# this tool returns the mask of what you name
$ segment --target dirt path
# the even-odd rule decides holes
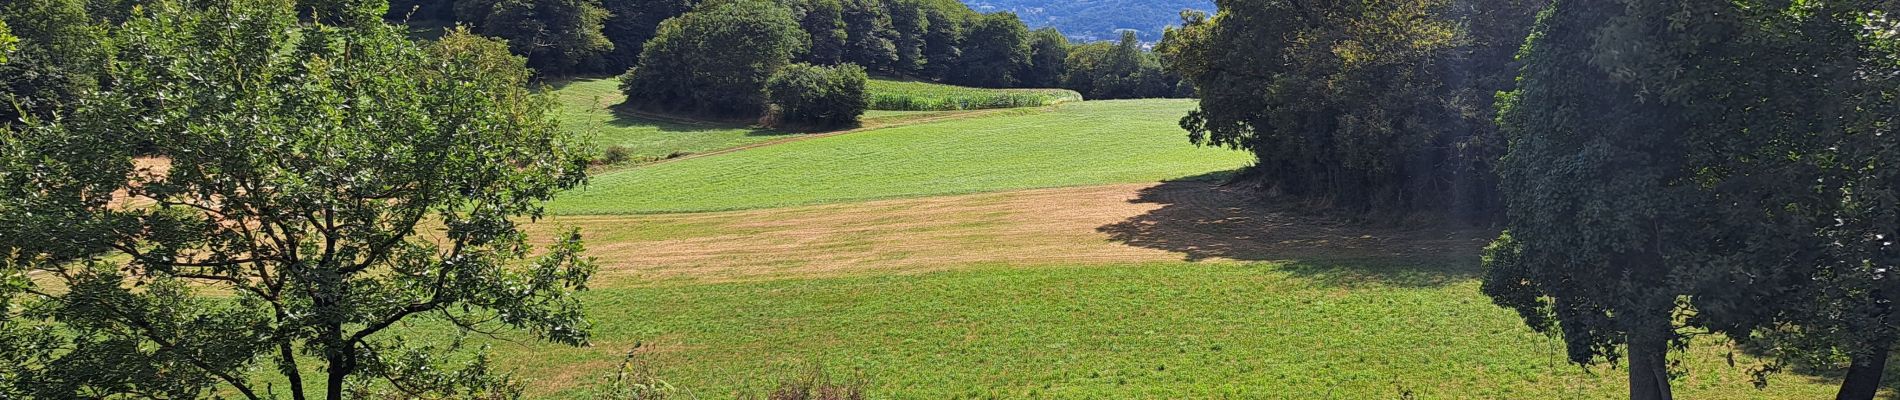
[[[1198,181],[1050,189],[774,209],[694,214],[556,217],[535,225],[535,237],[547,237],[559,226],[582,227],[591,254],[602,263],[601,284],[614,285],[660,280],[719,281],[832,276],[858,273],[910,273],[974,266],[1032,266],[1181,261],[1270,261],[1327,259],[1441,257],[1447,254],[1474,255],[1490,236],[1483,232],[1439,229],[1378,230],[1263,206],[1243,192]]]

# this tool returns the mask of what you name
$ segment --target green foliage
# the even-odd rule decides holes
[[[815,66],[807,64],[793,64],[775,73],[768,82],[766,89],[770,102],[775,108],[775,121],[781,124],[822,128],[840,127],[856,123],[858,119],[866,110],[866,83],[868,76],[863,68],[852,64],[829,67]]]
[[[1082,92],[1090,98],[1101,99],[1184,97],[1192,91],[1180,76],[1164,70],[1156,54],[1142,49],[1134,33],[1128,31],[1118,43],[1096,42],[1074,47],[1069,53],[1066,72],[1061,76],[1062,86]]]
[[[5,64],[7,61],[7,55],[17,50],[17,46],[18,38],[12,35],[10,29],[5,25],[4,21],[0,21],[0,64]]]
[[[1025,70],[1019,73],[1021,80],[1020,85],[1026,87],[1062,87],[1063,75],[1069,68],[1066,63],[1069,56],[1070,45],[1066,37],[1060,32],[1052,28],[1044,28],[1032,32],[1030,58]]]
[[[161,1],[113,32],[113,90],[87,92],[65,118],[14,125],[0,134],[0,329],[1,394],[40,398],[270,396],[253,373],[276,371],[294,398],[316,392],[338,400],[351,388],[419,397],[506,397],[515,385],[480,361],[450,364],[463,342],[415,341],[391,328],[425,316],[480,333],[513,327],[555,343],[587,344],[588,325],[574,297],[594,270],[575,231],[536,251],[516,223],[541,214],[540,202],[584,180],[585,156],[548,118],[549,101],[525,87],[531,72],[501,44],[458,31],[424,46],[392,26],[368,25],[339,28],[299,24],[289,0],[259,0],[193,8]],[[133,143],[148,139],[170,169],[134,168]],[[315,360],[323,377],[307,383],[301,364]]]
[[[893,28],[897,35],[893,43],[898,58],[889,71],[896,74],[914,76],[922,73],[923,69],[930,61],[925,52],[930,26],[925,4],[918,0],[893,0],[885,2],[891,16]]]
[[[610,172],[595,176],[587,187],[564,193],[548,207],[551,212],[563,215],[620,214],[711,211],[1004,190],[1156,181],[1244,167],[1248,155],[1228,150],[1195,148],[1172,141],[1182,132],[1168,120],[1188,112],[1193,102],[1180,100],[1145,100],[1071,103],[1049,110],[1006,111],[988,116],[873,130],[778,144],[715,156],[689,159]]]
[[[612,44],[612,48],[594,69],[602,72],[621,73],[637,64],[646,43],[654,37],[660,24],[666,20],[688,12],[698,4],[699,0],[602,0],[601,4],[609,13],[601,32]]]
[[[639,65],[622,77],[622,88],[632,103],[644,107],[727,116],[757,116],[765,109],[765,81],[779,69],[790,63],[792,57],[805,51],[808,39],[786,7],[767,0],[727,0],[710,2],[689,13],[662,23],[656,37],[647,43]]]
[[[1005,12],[977,16],[963,32],[961,52],[954,70],[950,71],[950,81],[961,85],[984,87],[1009,87],[1018,83],[1020,79],[1016,74],[1030,63],[1030,34],[1022,22],[1013,14]]]
[[[1037,107],[1082,100],[1082,96],[1074,91],[1062,89],[982,89],[920,82],[877,79],[869,82],[869,108],[877,110],[926,111],[946,111],[1030,107]]]
[[[843,62],[849,36],[844,19],[844,4],[839,0],[807,0],[795,3],[794,12],[802,15],[800,22],[801,27],[807,34],[811,44],[809,49],[802,58],[807,63],[822,65],[836,65]]]
[[[1252,0],[1217,1],[1223,13],[1210,19],[1199,13],[1183,13],[1185,27],[1170,31],[1159,47],[1168,69],[1190,79],[1202,99],[1201,109],[1182,121],[1194,143],[1250,150],[1258,156],[1258,178],[1269,192],[1356,212],[1406,213],[1421,210],[1455,211],[1480,218],[1496,209],[1494,179],[1488,169],[1498,147],[1487,101],[1510,75],[1508,50],[1518,45],[1504,40],[1475,41],[1465,27],[1478,25],[1473,18],[1498,18],[1491,30],[1525,32],[1530,25],[1529,12],[1541,6],[1535,1],[1484,1],[1420,0],[1373,2],[1318,2],[1302,8],[1298,3]],[[1124,69],[1119,60],[1105,64]]]
[[[847,37],[844,49],[844,61],[859,65],[869,70],[883,72],[891,72],[898,59],[897,49],[894,44],[899,35],[894,29],[889,11],[884,4],[889,0],[843,0],[843,19]]]
[[[6,62],[0,64],[0,125],[13,124],[25,118],[50,119],[74,102],[79,94],[98,88],[99,75],[105,70],[102,60],[107,49],[99,29],[90,25],[84,2],[76,0],[20,0],[0,4],[0,22],[7,25],[15,42]]]
[[[925,4],[924,15],[927,23],[922,52],[925,62],[921,69],[922,77],[937,80],[945,80],[951,78],[956,70],[956,64],[962,55],[962,44],[967,25],[975,13],[953,0],[938,0],[934,2]]]
[[[507,41],[511,50],[527,58],[530,66],[543,74],[558,75],[572,72],[584,62],[596,59],[614,48],[615,44],[603,32],[603,26],[610,14],[601,4],[601,0],[462,0],[455,5],[458,19],[470,25],[480,34],[501,38]]]

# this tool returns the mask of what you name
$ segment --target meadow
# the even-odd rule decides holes
[[[779,382],[818,369],[837,379],[863,382],[876,398],[1613,398],[1627,393],[1622,370],[1567,364],[1561,341],[1529,330],[1478,292],[1477,253],[1495,232],[1461,227],[1380,228],[1303,213],[1217,183],[1249,160],[1243,152],[1189,146],[1173,122],[1194,105],[1190,100],[1084,101],[841,134],[605,172],[550,205],[554,215],[530,229],[542,237],[567,227],[581,227],[602,270],[584,299],[596,324],[594,347],[574,348],[514,339],[491,342],[495,356],[528,384],[531,398],[591,398],[629,356],[664,381],[702,399],[766,393]],[[1748,371],[1761,361],[1705,335],[1684,352],[1677,394],[1686,398],[1820,398],[1834,390],[1831,378],[1789,373],[1770,375],[1770,386],[1756,390]],[[428,322],[411,329],[436,331]]]
[[[585,187],[563,194],[548,206],[552,213],[572,215],[711,211],[1032,188],[1157,181],[1237,168],[1250,162],[1246,153],[1216,148],[1198,148],[1187,144],[1175,121],[1194,105],[1189,100],[1143,100],[1072,103],[1043,108],[1010,110],[987,116],[889,128],[760,147],[714,157],[688,159],[599,174]]]
[[[926,82],[873,78],[867,85],[870,110],[940,111],[988,109],[1044,106],[1082,100],[1082,96],[1075,91],[1063,89],[994,89],[972,88]]]

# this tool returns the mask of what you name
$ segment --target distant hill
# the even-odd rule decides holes
[[[1141,40],[1148,42],[1158,41],[1162,37],[1163,28],[1170,25],[1179,25],[1179,12],[1184,9],[1194,9],[1212,13],[1216,8],[1211,0],[961,0],[978,12],[1013,11],[1031,28],[1055,27],[1071,38],[1087,41],[1116,39],[1120,37],[1120,30],[1129,29],[1137,31]]]

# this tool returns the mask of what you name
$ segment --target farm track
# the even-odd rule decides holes
[[[1311,261],[1382,258],[1413,259],[1449,254],[1473,254],[1486,243],[1487,232],[1451,229],[1374,229],[1262,205],[1244,191],[1204,182],[1172,182],[1045,189],[756,210],[686,214],[554,217],[533,225],[534,237],[549,237],[558,227],[579,227],[590,240],[589,253],[600,261],[602,285],[636,285],[657,281],[714,282],[936,271],[975,266],[1011,266],[1082,265],[1180,261],[1244,262],[1251,261]]]

